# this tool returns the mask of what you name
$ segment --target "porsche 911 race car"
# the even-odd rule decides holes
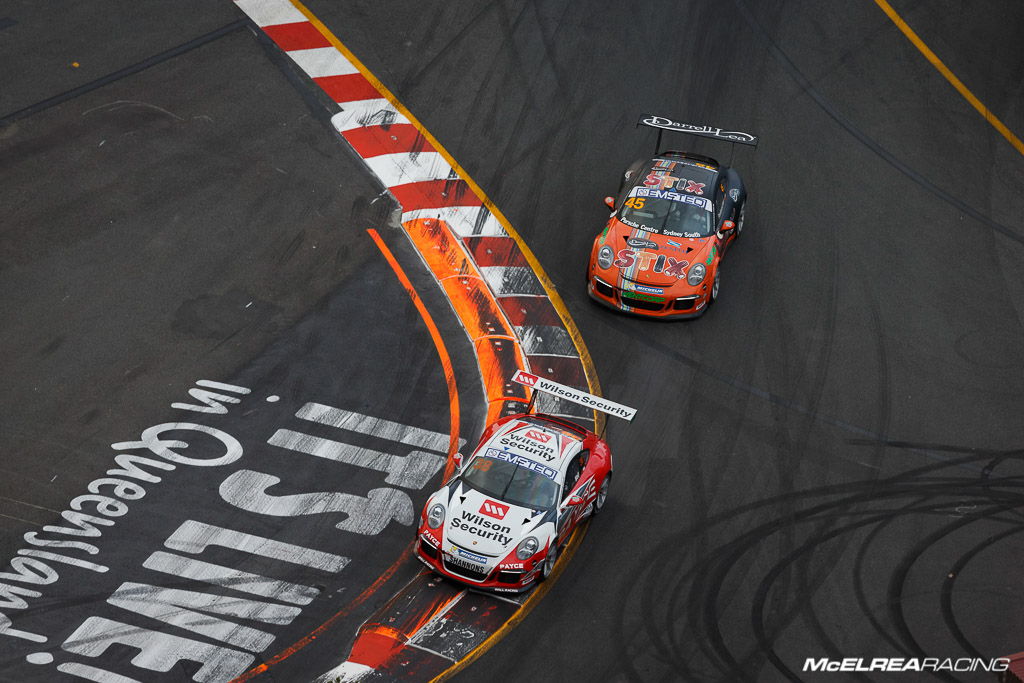
[[[476,588],[517,594],[548,578],[555,566],[560,550],[582,520],[601,511],[607,499],[612,476],[612,454],[604,439],[567,419],[529,412],[499,419],[486,429],[476,449],[464,462],[458,456],[456,475],[429,497],[422,512],[417,534],[416,557],[441,575]],[[601,398],[519,371],[515,380],[543,391],[555,388],[563,398],[574,399],[560,390],[574,391],[589,402],[583,404],[602,411],[611,406],[617,415],[631,419],[633,410],[607,401],[604,407],[590,402]]]
[[[617,198],[607,197],[604,201],[613,211],[603,232],[594,241],[587,273],[587,291],[595,301],[619,310],[658,318],[687,318],[702,315],[720,294],[722,258],[743,231],[747,193],[739,173],[708,156],[678,151],[657,152],[649,161],[637,161],[625,171]],[[657,150],[660,150],[662,129],[756,146],[757,138],[747,133],[682,123],[658,116],[643,116],[638,124],[659,128]]]

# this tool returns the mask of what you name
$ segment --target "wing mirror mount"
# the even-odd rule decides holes
[[[604,202],[607,207],[613,210],[615,209],[615,198],[611,196],[607,196],[604,198]]]

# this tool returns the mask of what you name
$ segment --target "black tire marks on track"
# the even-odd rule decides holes
[[[900,160],[862,130],[851,120],[836,108],[813,86],[811,82],[773,39],[744,0],[733,0],[744,20],[753,30],[759,40],[764,43],[769,53],[783,68],[804,92],[831,118],[866,147],[895,169],[939,199],[945,202],[984,225],[1019,244],[1024,246],[1024,236],[1013,229],[994,220],[955,196],[941,189],[921,174]]]
[[[0,118],[0,126],[4,126],[75,98],[86,93],[140,72],[203,46],[248,25],[248,19],[240,19],[182,44],[100,78],[6,115]]]
[[[852,578],[864,615],[839,615],[839,630],[843,620],[865,617],[901,657],[933,657],[915,637],[914,624],[906,611],[904,591],[911,571],[922,571],[929,550],[946,541],[967,547],[944,573],[936,598],[947,630],[973,657],[993,657],[1003,653],[987,651],[966,637],[954,611],[953,600],[956,579],[982,551],[1023,531],[1014,512],[1024,510],[1024,473],[993,477],[984,470],[981,476],[964,474],[960,466],[992,459],[992,453],[977,453],[945,463],[933,464],[891,477],[795,491],[720,513],[667,539],[644,555],[644,575],[630,579],[629,586],[652,619],[643,626],[645,638],[683,680],[771,681],[780,673],[786,680],[803,681],[795,668],[775,651],[775,644],[787,626],[799,619],[814,621],[821,650],[806,656],[849,657],[827,633],[811,601],[833,565],[828,557],[858,543]],[[735,598],[729,589],[757,572],[761,578],[748,605],[753,643],[730,644],[719,628],[725,612]],[[896,557],[890,548],[875,548],[888,527],[917,517],[953,517]],[[757,523],[744,532],[680,568],[660,561],[709,533],[749,518]],[[868,556],[894,559],[885,569],[884,600],[873,608],[868,602],[864,582],[868,580],[863,560]],[[778,535],[806,527],[810,530],[772,565],[758,571],[756,555],[763,549],[772,556]],[[638,642],[629,636],[624,601],[617,621],[627,654],[625,668],[633,680],[649,680],[633,667],[628,650]],[[975,527],[985,523],[1007,528],[988,533],[980,543],[964,543],[964,537],[977,538]],[[1008,465],[1024,465],[1024,449],[998,454],[998,460]],[[706,662],[695,663],[687,645],[699,644]],[[782,591],[787,602],[772,608],[772,594]],[[805,591],[790,590],[787,580],[807,587]],[[840,549],[826,552],[823,561],[822,548],[833,545]],[[691,607],[689,619],[673,616],[687,614],[686,605]],[[939,675],[942,680],[960,680],[950,675]],[[931,622],[921,622],[922,629],[932,629]]]

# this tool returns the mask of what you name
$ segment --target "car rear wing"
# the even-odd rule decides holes
[[[738,131],[730,131],[711,126],[688,124],[657,115],[643,114],[637,123],[637,127],[642,125],[658,129],[658,136],[656,148],[656,154],[660,154],[663,130],[682,133],[734,143],[749,145],[756,148],[759,138],[749,133]]]
[[[512,379],[516,382],[533,389],[530,405],[531,410],[538,391],[551,394],[563,399],[582,405],[588,408],[631,421],[636,413],[636,409],[620,404],[566,385],[561,384],[522,370],[518,370]]]

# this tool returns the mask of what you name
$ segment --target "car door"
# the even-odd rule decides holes
[[[583,517],[592,499],[596,497],[596,490],[594,474],[590,466],[590,450],[581,450],[570,462],[567,467],[566,475],[562,490],[557,527],[559,544],[565,541]],[[568,505],[569,500],[574,496],[580,496],[585,502],[580,505]]]

